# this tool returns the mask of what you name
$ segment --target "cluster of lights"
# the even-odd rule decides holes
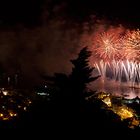
[[[110,94],[102,93],[98,95],[98,98],[102,100],[108,107],[111,107],[112,105],[110,97]]]
[[[17,113],[14,113],[13,111],[9,111],[6,113],[0,113],[0,119],[3,120],[11,120],[12,118],[17,116]]]
[[[102,92],[98,94],[98,99],[102,100],[107,106],[109,110],[111,110],[120,117],[122,121],[126,119],[130,119],[129,124],[128,128],[129,127],[130,128],[134,128],[140,125],[140,122],[136,116],[137,116],[137,115],[133,109],[129,108],[125,105],[122,104],[121,106],[113,103],[112,100],[112,99],[111,95],[103,92]]]
[[[124,106],[120,106],[122,107],[116,107],[116,109],[113,109],[116,114],[120,116],[122,120],[134,117],[134,113],[132,109],[131,111],[128,107]]]
[[[24,96],[19,93],[17,93],[14,91],[5,90],[3,87],[1,90],[0,88],[0,99],[1,103],[0,110],[0,120],[3,121],[10,120],[18,116],[20,112],[27,111],[27,109],[30,105],[32,103],[30,99],[22,97]]]

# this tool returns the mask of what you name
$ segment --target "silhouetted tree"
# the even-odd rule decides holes
[[[69,78],[70,78],[70,85],[71,93],[74,93],[73,98],[77,98],[76,100],[78,99],[83,100],[85,98],[85,94],[87,89],[87,85],[91,82],[97,79],[99,76],[94,77],[93,78],[92,73],[94,69],[94,67],[90,67],[89,64],[89,58],[91,55],[92,54],[91,51],[88,50],[88,47],[84,47],[80,52],[78,55],[78,58],[77,58],[73,60],[71,60],[71,61],[74,66],[72,69],[72,72]]]
[[[72,73],[68,76],[66,74],[60,73],[55,73],[54,76],[55,77],[43,76],[46,80],[53,81],[53,85],[56,93],[55,94],[54,99],[58,100],[62,103],[64,103],[64,102],[68,104],[76,103],[76,104],[80,102],[84,101],[88,83],[89,83],[97,79],[99,76],[94,77],[93,78],[92,73],[94,69],[94,68],[89,66],[89,58],[91,55],[91,51],[88,50],[88,47],[84,47],[80,52],[78,55],[78,57],[76,59],[72,60],[71,61],[74,66],[72,69]]]
[[[55,94],[55,99],[60,101],[65,100],[66,100],[66,96],[68,95],[68,91],[69,87],[68,88],[69,82],[69,78],[66,74],[60,73],[55,73],[54,76],[54,81],[53,79],[55,90],[56,91],[54,91],[56,95]]]
[[[65,74],[61,73],[55,73],[53,77],[51,76],[45,75],[41,75],[42,78],[46,81],[47,81],[47,84],[51,87],[53,87],[56,91],[57,92],[62,92],[65,88],[66,90],[66,88],[68,84],[69,77]]]

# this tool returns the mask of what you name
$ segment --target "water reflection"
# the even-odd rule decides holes
[[[126,98],[130,99],[134,98],[138,96],[140,99],[140,88],[136,88],[128,87],[130,86],[126,83],[119,83],[115,81],[106,79],[107,80],[102,80],[101,78],[97,80],[97,82],[96,80],[94,84],[94,81],[92,85],[89,86],[93,88],[92,89],[99,91],[103,91],[106,92],[119,96],[124,96]]]

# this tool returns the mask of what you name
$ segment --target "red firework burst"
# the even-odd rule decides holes
[[[121,41],[120,37],[121,39],[120,35],[113,33],[107,33],[109,32],[105,33],[105,32],[101,34],[100,34],[97,39],[97,44],[95,50],[96,57],[97,56],[101,58],[101,59],[109,61],[109,60],[113,60],[116,59],[114,60],[121,58],[121,54],[120,51],[121,47],[119,46],[121,46],[121,42],[119,41]]]
[[[126,58],[126,59],[131,60],[137,61],[140,60],[139,55],[140,57],[140,30],[135,30],[137,31],[128,31],[125,38],[124,43],[125,48],[124,49],[124,54]]]

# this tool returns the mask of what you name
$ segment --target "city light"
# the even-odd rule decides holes
[[[137,117],[137,113],[131,108],[128,107],[121,102],[121,103],[120,105],[119,101],[117,101],[117,97],[113,98],[115,97],[107,93],[103,92],[102,92],[98,94],[97,98],[106,104],[108,108],[105,108],[112,111],[120,117],[121,121],[123,121],[127,119],[131,119],[129,121],[128,127],[130,128],[134,128],[139,126],[140,122],[139,118]],[[116,102],[115,103],[111,100],[114,99],[116,100]],[[121,99],[122,98],[118,99],[121,100]]]
[[[24,96],[13,89],[9,89],[11,90],[3,88],[1,89],[0,90],[0,98],[2,99],[1,102],[2,105],[0,107],[0,121],[9,121],[17,117],[18,117],[20,112],[24,112],[28,110],[29,106],[33,103],[32,102],[29,98],[25,97]]]
[[[8,95],[8,92],[6,91],[2,91],[4,96]]]
[[[115,110],[113,111],[120,116],[123,121],[123,119],[132,118],[134,116],[132,111],[126,107],[122,106],[120,107],[119,107]]]

